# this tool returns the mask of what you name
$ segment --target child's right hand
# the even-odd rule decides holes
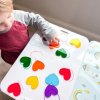
[[[60,40],[57,34],[55,34],[49,41],[50,45],[52,43],[58,44],[60,41]]]

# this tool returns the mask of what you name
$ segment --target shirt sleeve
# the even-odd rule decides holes
[[[54,27],[50,26],[49,22],[44,19],[43,17],[38,14],[36,14],[32,12],[27,12],[19,10],[14,10],[14,16],[16,19],[24,24],[26,24],[28,26],[33,26],[37,28],[40,32],[40,36],[44,37],[48,40],[49,40],[54,36],[56,32],[53,28]]]

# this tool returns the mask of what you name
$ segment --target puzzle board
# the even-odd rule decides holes
[[[23,51],[18,58],[2,81],[1,84],[1,91],[2,91],[13,98],[17,100],[69,100],[69,98],[71,94],[78,75],[81,63],[82,60],[86,49],[87,49],[89,42],[87,38],[83,36],[77,34],[73,32],[67,30],[61,31],[61,30],[58,29],[60,40],[60,45],[58,48],[50,49],[48,46],[44,45],[39,35],[35,34],[31,39]],[[64,31],[65,31],[67,32],[65,33]]]

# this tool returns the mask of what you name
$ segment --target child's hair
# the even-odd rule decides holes
[[[8,12],[13,10],[13,1],[11,0],[0,0],[0,12]]]

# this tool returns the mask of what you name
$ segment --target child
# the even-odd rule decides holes
[[[0,42],[1,56],[5,62],[10,63],[8,64],[13,64],[26,45],[28,43],[29,39],[28,26],[32,26],[37,27],[40,32],[40,37],[41,35],[43,39],[44,38],[50,42],[51,41],[59,42],[59,40],[57,36],[56,32],[50,25],[49,27],[49,23],[43,18],[38,14],[31,13],[18,10],[13,10],[13,5],[12,0],[0,0]]]

